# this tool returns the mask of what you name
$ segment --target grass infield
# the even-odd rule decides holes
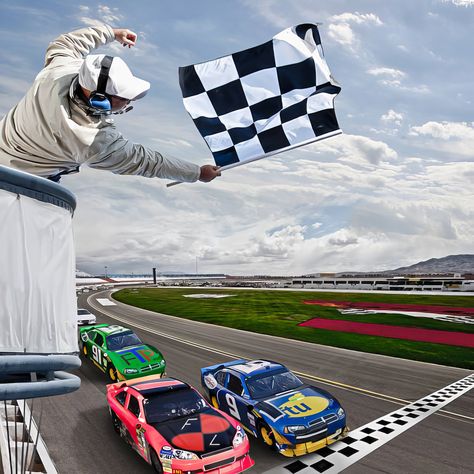
[[[450,295],[403,295],[372,293],[315,292],[216,289],[198,288],[164,288],[124,289],[113,293],[113,298],[121,302],[149,310],[213,324],[337,347],[471,369],[474,369],[474,349],[470,348],[363,335],[297,326],[298,324],[314,317],[432,329],[474,333],[474,325],[455,323],[395,314],[343,315],[335,308],[303,304],[304,300],[316,299],[321,300],[355,301],[474,307],[474,297]],[[183,295],[206,293],[232,295],[224,298],[190,298]]]

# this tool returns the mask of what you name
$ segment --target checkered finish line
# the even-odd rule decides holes
[[[322,473],[331,474],[340,472],[383,445],[470,390],[474,387],[474,373],[426,397],[421,399],[352,431],[344,438],[318,451],[314,454],[308,455],[278,468],[273,468],[266,472],[274,474],[286,474],[293,473],[307,474]]]
[[[282,31],[266,43],[230,55],[206,62],[179,68],[179,79],[185,107],[212,152],[217,165],[229,168],[245,162],[252,161],[341,133],[336,118],[333,102],[341,88],[332,76],[324,57],[318,27],[313,24],[301,24]]]

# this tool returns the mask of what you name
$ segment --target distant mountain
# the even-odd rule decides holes
[[[398,268],[384,273],[413,274],[423,274],[446,273],[459,273],[464,274],[469,273],[474,274],[474,254],[462,254],[460,255],[452,255],[441,258],[434,258],[411,265],[412,266]]]

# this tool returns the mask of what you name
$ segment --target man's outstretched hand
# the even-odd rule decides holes
[[[199,181],[205,182],[209,182],[211,181],[218,176],[222,176],[218,166],[210,165],[203,165],[200,169],[200,174]]]
[[[132,31],[127,29],[122,29],[118,28],[120,29],[113,29],[114,35],[115,35],[115,39],[121,43],[124,47],[127,46],[130,48],[135,45],[137,39],[137,35]]]

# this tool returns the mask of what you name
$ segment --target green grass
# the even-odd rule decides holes
[[[114,298],[121,302],[146,309],[198,321],[326,345],[416,360],[472,369],[474,365],[474,349],[469,348],[339,332],[297,326],[301,323],[313,317],[346,320],[470,333],[474,333],[474,325],[453,323],[425,318],[418,318],[395,314],[341,315],[336,308],[302,304],[304,300],[327,300],[439,305],[466,307],[474,307],[474,297],[447,295],[436,296],[420,295],[404,295],[365,293],[338,293],[212,289],[193,288],[175,289],[147,288],[149,289],[125,289],[113,294]],[[185,298],[186,294],[206,293],[206,292],[234,295],[226,298],[208,299]]]

